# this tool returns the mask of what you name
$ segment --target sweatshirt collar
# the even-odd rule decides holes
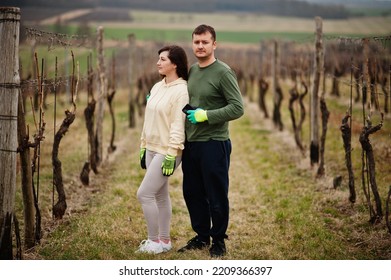
[[[181,77],[169,83],[166,83],[166,79],[164,77],[162,81],[162,82],[164,86],[168,87],[179,84],[184,84],[187,82],[182,78]]]

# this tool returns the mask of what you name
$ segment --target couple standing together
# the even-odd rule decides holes
[[[216,34],[213,27],[206,25],[200,25],[192,32],[192,49],[198,61],[188,69],[186,53],[180,46],[166,46],[159,50],[158,70],[163,79],[152,87],[146,106],[144,124],[141,136],[140,163],[142,168],[146,169],[146,173],[137,193],[147,223],[148,239],[141,242],[137,252],[159,253],[171,250],[170,225],[172,210],[168,187],[168,176],[172,175],[175,169],[182,161],[183,181],[183,194],[190,217],[192,228],[196,234],[179,252],[190,250],[209,248],[211,257],[219,257],[226,254],[225,241],[229,218],[229,202],[228,197],[231,144],[229,137],[228,122],[242,116],[244,111],[242,98],[236,76],[229,66],[216,58],[214,52],[216,48]]]

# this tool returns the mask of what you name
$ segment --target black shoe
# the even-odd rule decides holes
[[[214,240],[212,241],[212,245],[210,249],[209,248],[210,256],[213,257],[221,257],[225,255],[226,253],[226,248],[225,244],[224,239],[220,240]]]
[[[178,250],[178,252],[184,252],[188,250],[203,249],[209,246],[210,244],[211,243],[207,241],[203,241],[197,236],[195,236],[195,237],[188,241],[188,243],[183,247]]]

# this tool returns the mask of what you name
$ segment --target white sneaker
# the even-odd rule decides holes
[[[144,240],[140,243],[139,248],[136,252],[137,253],[143,253],[158,254],[163,252],[163,247],[161,243],[160,242],[158,243],[148,239],[149,240]]]
[[[162,241],[160,241],[161,244],[164,252],[170,251],[172,248],[172,244],[170,240],[168,243],[166,243]]]

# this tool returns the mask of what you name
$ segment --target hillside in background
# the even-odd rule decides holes
[[[243,0],[239,1],[235,0],[159,0],[150,1],[140,0],[58,0],[54,1],[48,0],[2,0],[2,6],[32,7],[66,9],[90,8],[99,7],[110,7],[114,8],[123,7],[138,9],[156,10],[165,11],[198,12],[235,11],[236,12],[250,12],[261,13],[271,15],[288,16],[310,18],[310,17],[319,16],[326,18],[343,19],[348,17],[349,13],[343,5],[335,4],[324,5],[293,0],[289,1],[285,0]]]
[[[368,16],[378,16],[387,17],[391,16],[391,0],[381,0],[377,1],[369,0],[243,0],[239,1],[235,0],[158,0],[151,1],[139,0],[58,0],[54,1],[48,0],[2,0],[0,6],[13,6],[22,8],[22,15],[24,19],[41,19],[51,15],[61,14],[69,10],[99,8],[109,8],[112,10],[120,10],[125,11],[131,9],[156,11],[200,13],[229,12],[240,12],[244,13],[248,12],[270,16],[285,16],[301,18],[313,18],[318,15],[324,19],[344,19]]]
[[[364,8],[362,7],[371,8],[386,8],[390,9],[391,7],[391,1],[389,0],[304,0],[307,2],[319,4],[325,4],[327,5],[332,4],[343,5],[346,7],[359,7]]]

